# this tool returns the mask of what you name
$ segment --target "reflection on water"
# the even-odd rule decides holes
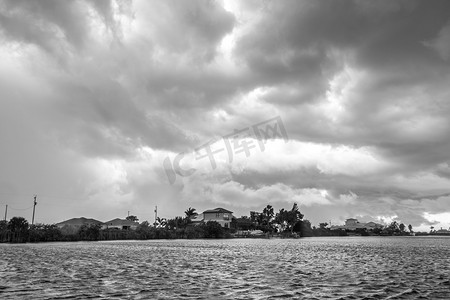
[[[258,299],[292,298],[297,299],[450,299],[450,238],[392,237],[338,237],[340,238],[276,239],[189,240],[129,241],[11,245],[0,244],[0,299]]]

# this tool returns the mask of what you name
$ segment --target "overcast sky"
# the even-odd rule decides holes
[[[155,205],[161,218],[182,215],[189,206],[201,211],[221,206],[233,211],[235,216],[248,215],[250,210],[260,211],[269,203],[277,209],[290,208],[295,201],[313,225],[326,220],[338,225],[351,216],[366,221],[388,222],[394,219],[425,230],[431,226],[449,228],[450,222],[450,1],[68,1],[46,0],[34,1],[0,0],[0,212],[9,204],[8,217],[23,216],[31,221],[33,195],[37,193],[36,222],[53,223],[74,217],[91,217],[102,221],[131,214],[153,223]],[[252,135],[253,125],[276,118],[278,133],[283,125],[286,133],[267,140],[256,140]],[[248,135],[226,149],[223,137],[248,128]],[[192,174],[177,175],[169,167],[180,152],[186,153],[179,162],[183,172],[191,168]],[[214,168],[208,157],[201,158],[207,143],[217,151]],[[247,153],[237,150],[236,144],[252,146]]]

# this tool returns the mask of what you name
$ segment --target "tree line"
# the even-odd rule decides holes
[[[64,241],[87,241],[110,240],[121,240],[134,239],[138,240],[153,239],[172,239],[219,238],[224,238],[231,237],[230,231],[222,227],[219,223],[214,221],[193,225],[192,218],[197,215],[196,210],[190,207],[185,213],[185,217],[177,217],[172,219],[158,218],[152,225],[147,221],[141,222],[135,230],[110,228],[102,229],[100,224],[94,224],[84,225],[77,227],[60,228],[55,224],[42,224],[30,225],[26,219],[22,217],[14,217],[9,221],[0,221],[0,242],[5,243],[43,242]],[[136,216],[129,216],[125,219],[136,222],[139,220]]]
[[[282,208],[276,213],[272,205],[267,205],[261,212],[251,211],[250,215],[232,219],[230,228],[224,228],[216,221],[200,222],[193,222],[194,218],[198,215],[195,208],[190,207],[184,212],[184,216],[179,216],[169,219],[158,217],[152,225],[147,221],[141,222],[135,230],[110,228],[102,229],[100,224],[83,225],[69,230],[61,228],[54,224],[42,224],[30,225],[23,217],[14,217],[9,221],[0,221],[0,242],[18,243],[29,242],[74,241],[117,240],[135,239],[139,240],[152,239],[189,239],[212,238],[227,238],[235,236],[244,231],[260,230],[265,236],[298,237],[327,236],[346,236],[350,231],[341,229],[332,231],[327,222],[320,223],[318,227],[311,225],[310,221],[306,220],[300,211],[298,206],[295,202],[290,210]],[[413,232],[411,224],[406,227],[403,223],[393,222],[383,228],[377,228],[372,230],[358,229],[352,234],[365,235],[408,235]],[[136,222],[140,220],[135,216],[129,216],[125,219]]]

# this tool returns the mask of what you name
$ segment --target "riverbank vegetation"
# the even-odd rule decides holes
[[[359,235],[363,236],[376,235],[413,235],[412,225],[406,226],[395,221],[382,228],[369,229],[361,228],[355,230],[333,229],[326,223],[320,223],[318,227],[312,225],[300,211],[298,205],[294,204],[292,208],[288,210],[282,208],[276,213],[271,205],[267,205],[261,212],[252,211],[249,216],[243,216],[239,218],[233,218],[229,228],[224,228],[218,222],[212,221],[204,222],[195,220],[197,214],[194,208],[186,209],[184,217],[178,216],[171,219],[157,218],[153,224],[146,221],[140,223],[136,229],[125,229],[109,228],[103,229],[100,224],[94,224],[68,228],[60,228],[54,224],[42,224],[30,225],[23,217],[14,217],[9,221],[0,221],[0,242],[7,243],[69,241],[127,240],[170,239],[230,238],[235,237],[279,237],[283,238],[296,237],[336,236]],[[421,235],[437,234],[433,230],[429,233],[417,233]],[[132,216],[137,221],[137,217]]]

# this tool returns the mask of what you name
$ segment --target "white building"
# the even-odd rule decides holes
[[[330,230],[339,230],[337,229],[351,230],[353,231],[359,229],[373,230],[378,228],[381,229],[385,226],[382,225],[374,222],[363,223],[360,223],[357,219],[353,218],[350,218],[345,221],[345,225],[339,225],[331,226]]]
[[[103,223],[102,225],[102,229],[109,229],[113,228],[120,229],[130,229],[134,230],[138,227],[139,223],[137,222],[131,221],[129,220],[116,218],[116,219],[111,220]]]
[[[218,222],[222,227],[226,228],[230,228],[231,222],[234,217],[232,214],[234,212],[225,209],[223,208],[214,208],[216,209],[212,209],[204,211],[201,215],[202,215],[202,219],[198,218],[196,218],[194,222],[197,221],[204,221],[202,222],[214,221]]]

